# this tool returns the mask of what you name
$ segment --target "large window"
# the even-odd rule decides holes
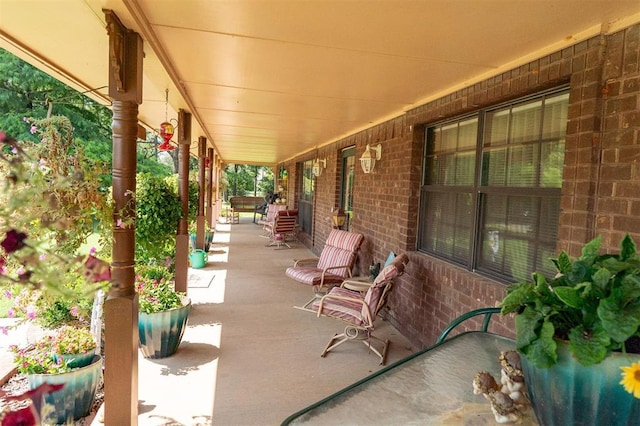
[[[419,232],[419,249],[504,281],[513,281],[527,278],[533,270],[553,271],[553,266],[549,259],[555,255],[568,103],[568,92],[564,90],[542,94],[534,98],[524,99],[429,127],[425,135],[424,170],[421,197],[421,218]]]

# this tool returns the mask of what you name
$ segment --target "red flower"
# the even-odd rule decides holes
[[[0,244],[4,249],[7,254],[12,253],[26,246],[24,241],[27,237],[26,233],[15,231],[17,230],[13,229],[8,231],[4,240]]]

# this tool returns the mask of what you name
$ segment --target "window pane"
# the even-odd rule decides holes
[[[441,134],[440,143],[436,147],[436,152],[449,151],[455,150],[457,145],[457,139],[458,135],[457,128],[457,123],[455,124],[448,125],[441,128]]]
[[[491,149],[483,154],[483,185],[496,186],[504,186],[506,183],[506,174],[507,164],[506,160],[507,152],[507,148]]]
[[[525,146],[517,146],[509,148],[509,159],[507,164],[508,174],[506,185],[513,187],[533,187],[537,186],[537,145],[527,145]]]
[[[526,141],[539,140],[542,101],[537,101],[515,107],[512,109],[511,126],[511,134],[509,143],[518,143]]]
[[[471,193],[435,192],[424,192],[423,194],[426,216],[422,222],[423,226],[420,238],[420,245],[423,250],[448,258],[464,265],[469,265],[469,250],[470,250],[473,201]]]
[[[555,251],[555,244],[559,211],[559,192],[557,196],[543,197],[512,196],[488,194],[484,195],[483,209],[485,213],[480,234],[480,243],[481,251],[477,268],[513,281],[528,279],[532,271],[537,270],[553,274],[553,266],[549,259]]]
[[[472,149],[474,152],[477,145],[477,130],[478,120],[476,116],[474,118],[464,121],[459,124],[458,149]]]
[[[562,140],[543,143],[541,147],[541,160],[540,164],[541,174],[541,186],[549,188],[561,188],[562,184],[562,176],[564,161],[565,140],[561,139]]]
[[[542,134],[542,139],[555,138],[564,138],[566,131],[569,93],[564,93],[559,95],[546,99],[545,104]]]
[[[497,111],[486,113],[484,141],[485,146],[493,146],[506,144],[508,139],[509,119],[510,114],[509,110],[504,110],[500,111]]]
[[[474,181],[475,160],[476,156],[476,152],[466,152],[457,154],[456,176],[455,180],[455,184],[469,186],[473,185]]]

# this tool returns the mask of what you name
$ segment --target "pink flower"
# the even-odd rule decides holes
[[[13,308],[9,308],[7,312],[7,316],[10,318],[14,318],[15,316],[15,312]]]
[[[12,293],[10,291],[6,290],[5,293],[5,298],[8,299],[12,299]]]
[[[79,314],[79,308],[78,306],[74,306],[70,309],[70,313],[73,317],[78,318]]]
[[[26,309],[27,318],[31,319],[35,319],[36,315],[35,307],[33,305],[29,305]]]
[[[33,134],[35,134],[37,131],[37,126],[33,125],[32,125],[30,129],[30,133]]]
[[[0,327],[0,332],[4,335],[8,335],[8,328],[3,326],[4,327]]]
[[[42,253],[41,255],[40,253],[39,260],[43,261],[46,260],[47,256],[46,253]]]
[[[94,256],[95,256],[97,249],[95,247],[91,247],[90,252],[89,250],[89,255]]]
[[[111,280],[111,272],[109,263],[103,260],[99,259],[92,255],[90,255],[85,262],[84,267],[84,274],[85,278],[90,280],[91,282],[96,283]]]
[[[123,223],[122,219],[118,218],[116,223],[116,227],[119,228],[120,228],[124,229],[125,227],[124,223]]]

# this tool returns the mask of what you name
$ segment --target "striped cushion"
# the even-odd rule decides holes
[[[355,253],[358,249],[364,238],[362,234],[333,229],[328,237],[318,262],[318,268],[322,270],[332,266],[347,265],[351,268],[355,258]],[[347,277],[350,269],[344,268],[340,270],[331,270],[332,273]]]
[[[375,315],[376,309],[385,288],[389,281],[395,279],[399,274],[398,266],[394,263],[392,263],[385,267],[377,276],[372,286],[366,294],[364,299],[366,304],[368,305],[373,315]],[[365,313],[365,307],[363,307],[362,314],[363,316]]]
[[[301,283],[317,286],[321,284],[322,273],[322,269],[310,266],[309,267],[303,266],[301,267],[289,267],[285,272],[287,276]],[[324,284],[339,284],[343,282],[345,276],[334,274],[329,274],[325,274]]]
[[[333,300],[328,297],[324,298],[321,314],[339,318],[354,324],[359,325],[363,325],[363,318],[361,314],[362,302],[363,297],[360,293],[339,287],[334,287],[329,293],[329,295],[337,295],[359,299],[359,301]],[[313,310],[318,311],[320,304],[320,299],[313,302]]]
[[[352,251],[357,251],[362,242],[364,238],[362,234],[346,231],[335,229],[333,229],[330,233],[325,243],[325,245],[337,247],[341,249]]]

